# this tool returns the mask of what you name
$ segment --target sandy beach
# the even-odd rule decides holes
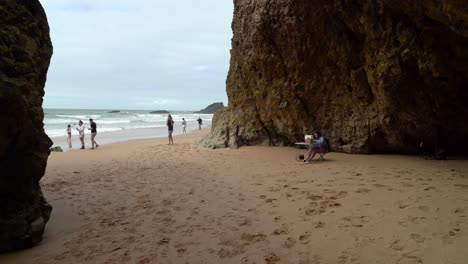
[[[326,161],[308,165],[294,161],[296,149],[284,147],[243,147],[239,149],[209,149],[193,144],[209,131],[203,130],[175,137],[176,145],[167,145],[167,138],[136,140],[106,145],[96,150],[74,150],[63,153],[51,153],[46,174],[41,182],[46,196],[54,208],[43,242],[33,249],[0,255],[0,264],[16,263],[210,263],[390,263],[406,264],[415,263],[468,263],[468,160],[430,161],[411,156],[326,154]]]

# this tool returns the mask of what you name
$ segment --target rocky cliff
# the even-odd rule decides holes
[[[468,147],[468,7],[465,0],[422,1],[366,0],[254,0],[235,0],[231,62],[227,83],[229,107],[215,115],[210,135],[204,141],[205,146],[222,147],[258,144],[281,145],[294,143],[313,130],[322,130],[334,150],[353,153],[409,153],[417,150],[422,140],[428,148],[437,134],[451,151],[466,151]]]
[[[45,171],[48,154],[48,150],[52,143],[43,131],[43,121],[42,100],[48,67],[52,52],[52,45],[50,40],[48,23],[43,9],[37,0],[22,1],[12,0],[1,0],[0,5],[0,152],[0,252],[21,248],[30,247],[41,240],[45,225],[50,216],[51,208],[45,200],[42,194],[39,182]]]

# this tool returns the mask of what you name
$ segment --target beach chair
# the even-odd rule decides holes
[[[327,149],[326,147],[322,147],[318,149],[316,153],[319,156],[317,160],[320,161],[325,161],[325,154],[327,153]]]

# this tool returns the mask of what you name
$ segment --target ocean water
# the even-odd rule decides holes
[[[66,136],[66,129],[68,124],[72,125],[72,133],[77,135],[76,128],[80,119],[82,120],[86,128],[89,128],[89,118],[93,118],[97,125],[98,129],[98,133],[118,131],[133,129],[143,129],[166,128],[166,124],[167,114],[150,114],[148,110],[123,110],[119,113],[108,113],[112,110],[54,109],[44,109],[45,116],[44,121],[44,126],[46,134],[52,138]],[[204,127],[211,125],[213,114],[195,114],[190,111],[170,111],[177,127],[182,122],[182,118],[186,119],[188,128],[196,128],[198,116],[202,118]]]

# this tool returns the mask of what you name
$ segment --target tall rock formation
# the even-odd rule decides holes
[[[47,204],[42,194],[39,182],[45,171],[48,154],[48,150],[52,143],[45,133],[43,127],[43,119],[42,100],[48,67],[52,53],[52,47],[46,15],[38,0],[1,0],[0,5],[0,176],[0,252],[32,246],[41,240],[45,225],[49,218],[52,207]]]
[[[468,6],[466,0],[421,0],[407,1],[385,0],[235,0],[231,62],[227,83],[229,106],[215,115],[211,133],[204,141],[206,146],[219,147],[259,144],[281,145],[294,143],[313,130],[322,130],[334,150],[353,153],[410,153],[417,150],[422,140],[429,148],[437,131],[444,133],[442,139],[452,151],[468,151],[468,33]]]

